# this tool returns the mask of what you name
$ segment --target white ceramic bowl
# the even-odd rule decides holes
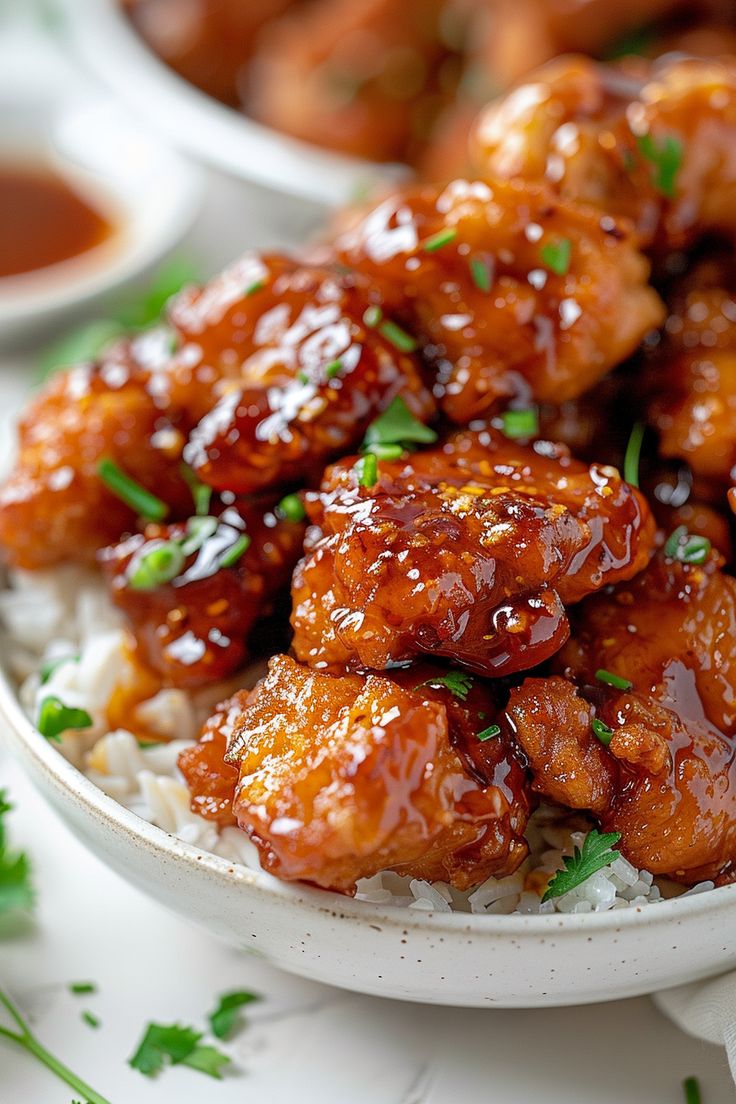
[[[32,273],[0,279],[0,341],[13,340],[31,330],[36,337],[43,325],[87,304],[149,269],[183,237],[199,207],[202,193],[202,173],[166,147],[142,125],[79,76],[57,46],[20,28],[0,37],[0,158],[4,162],[49,166],[112,217],[117,232],[86,254]]]
[[[212,99],[169,69],[142,41],[123,14],[117,0],[61,0],[74,46],[90,71],[133,111],[141,115],[176,147],[221,170],[293,196],[326,205],[344,204],[375,182],[407,174],[404,166],[381,165],[338,154],[283,135]]]
[[[8,741],[31,778],[82,842],[123,877],[171,909],[231,943],[293,973],[349,989],[389,997],[460,1006],[532,1007],[586,1003],[634,996],[705,977],[736,966],[736,885],[639,909],[585,915],[491,916],[428,913],[368,904],[307,886],[281,883],[267,874],[241,868],[172,837],[119,805],[74,768],[34,728],[21,709],[10,681],[0,674],[0,708]]]

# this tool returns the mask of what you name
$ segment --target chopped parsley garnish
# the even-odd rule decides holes
[[[383,315],[382,309],[376,305],[372,305],[365,309],[363,316],[363,323],[370,328],[374,328],[382,321]]]
[[[632,428],[625,452],[623,471],[625,481],[635,488],[639,489],[639,464],[645,429],[644,423],[636,422]]]
[[[148,1077],[152,1077],[161,1071],[167,1062],[173,1065],[183,1064],[217,1079],[222,1077],[221,1068],[230,1063],[229,1057],[211,1046],[199,1045],[203,1034],[191,1028],[177,1024],[163,1025],[150,1022],[136,1051],[129,1061],[129,1065]]]
[[[327,379],[330,380],[335,378],[340,374],[344,367],[343,361],[340,359],[336,359],[327,364],[325,368],[325,374]]]
[[[578,887],[590,877],[614,861],[618,856],[618,852],[611,849],[621,838],[620,833],[600,833],[595,828],[588,833],[580,850],[576,845],[573,856],[563,856],[564,869],[558,870],[552,879],[542,899],[543,902],[561,896]]]
[[[160,586],[169,582],[179,575],[185,563],[186,557],[180,542],[176,541],[159,542],[135,562],[135,568],[128,577],[128,583],[131,588],[144,591],[153,590]]]
[[[89,982],[78,982],[69,984],[69,991],[73,994],[78,995],[91,994],[96,992],[96,984]]]
[[[294,522],[301,522],[306,516],[306,512],[300,495],[296,493],[292,493],[283,497],[276,507],[276,512],[278,516],[287,521]]]
[[[0,990],[0,1003],[4,1006],[19,1030],[15,1031],[0,1025],[0,1036],[16,1043],[38,1060],[67,1085],[88,1104],[110,1104],[109,1100],[98,1093],[46,1049],[33,1034],[26,1022],[7,994]]]
[[[494,724],[477,733],[477,739],[482,742],[500,735],[501,729],[499,725]]]
[[[501,415],[502,431],[507,438],[514,439],[532,437],[537,435],[539,431],[539,422],[537,409],[533,407],[519,410],[507,410]]]
[[[591,727],[594,735],[600,742],[606,746],[610,744],[613,734],[613,730],[598,718],[593,718],[591,722]]]
[[[181,467],[181,472],[191,492],[195,509],[195,513],[199,516],[207,515],[210,507],[211,496],[213,492],[211,487],[199,481],[190,467],[183,463]]]
[[[98,465],[98,475],[108,488],[140,516],[146,520],[159,521],[166,517],[169,508],[164,502],[138,484],[119,467],[115,462],[108,458],[103,458]]]
[[[689,533],[685,525],[676,528],[668,538],[664,547],[665,556],[683,563],[696,565],[704,563],[710,554],[712,547],[710,540],[706,537]]]
[[[93,720],[89,713],[83,709],[68,707],[56,696],[51,695],[43,699],[40,705],[37,726],[40,733],[47,739],[59,742],[61,734],[70,729],[82,729],[92,726]]]
[[[624,691],[630,690],[633,686],[633,682],[630,680],[617,675],[604,669],[598,669],[595,673],[595,678],[599,681],[617,689]]]
[[[401,397],[397,396],[386,409],[368,427],[361,447],[362,451],[374,453],[382,459],[396,459],[404,449],[417,444],[431,444],[437,441],[437,433],[414,417]],[[384,448],[389,445],[391,449],[390,454],[378,452],[380,448]],[[394,451],[399,445],[399,452]]]
[[[422,245],[423,251],[431,253],[439,250],[456,239],[458,232],[456,228],[446,228],[425,239]]]
[[[549,270],[559,276],[565,276],[569,270],[572,250],[572,242],[568,239],[561,239],[557,242],[544,244],[540,250],[540,256],[543,263]]]
[[[223,554],[220,559],[219,564],[220,568],[228,568],[234,566],[240,559],[250,546],[251,540],[249,534],[241,534],[237,539]]]
[[[246,297],[250,297],[260,291],[265,287],[265,282],[262,280],[257,280],[245,288],[244,293]]]
[[[469,262],[469,267],[472,280],[476,287],[483,293],[489,293],[492,285],[492,273],[490,263],[482,257],[472,257]]]
[[[81,1015],[84,1022],[93,1029],[99,1028],[101,1022],[98,1017],[88,1010],[84,1010]]]
[[[233,991],[223,994],[219,997],[217,1007],[209,1014],[208,1018],[213,1035],[218,1039],[225,1040],[229,1038],[238,1024],[240,1009],[244,1006],[260,999],[259,995],[246,991]]]
[[[639,152],[653,167],[652,182],[655,188],[663,195],[668,198],[673,198],[676,193],[676,177],[682,165],[684,149],[682,141],[673,135],[668,135],[657,142],[650,133],[636,137],[636,142]]]
[[[78,662],[80,658],[79,654],[71,654],[52,658],[47,660],[42,663],[39,669],[39,676],[40,684],[43,685],[48,681],[56,670],[63,665],[69,662]]]
[[[684,1080],[682,1084],[684,1096],[685,1104],[702,1104],[702,1100],[699,1082],[696,1077],[689,1077]]]
[[[409,353],[415,351],[418,346],[417,341],[405,330],[392,320],[385,320],[379,324],[379,331],[386,341],[402,352]]]
[[[437,689],[445,688],[455,697],[464,702],[473,686],[473,676],[458,670],[449,670],[446,675],[431,678],[417,685],[415,689],[427,686]]]
[[[366,454],[357,462],[356,467],[359,477],[359,485],[367,489],[372,488],[378,480],[377,456],[372,452]]]
[[[31,865],[26,853],[11,851],[7,845],[5,825],[5,817],[12,807],[7,798],[7,792],[0,788],[0,916],[7,913],[32,909],[34,901],[34,892],[31,880]]]

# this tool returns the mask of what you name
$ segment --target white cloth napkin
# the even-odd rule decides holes
[[[708,979],[660,992],[652,996],[656,1006],[683,1030],[693,1036],[725,1047],[732,1075],[736,1082],[736,970],[714,979]]]

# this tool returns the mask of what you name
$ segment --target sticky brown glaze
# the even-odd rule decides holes
[[[240,502],[221,510],[216,530],[199,549],[188,554],[178,576],[154,589],[138,589],[130,582],[143,557],[164,542],[182,540],[186,535],[186,523],[147,526],[145,530],[102,552],[100,557],[114,603],[124,611],[135,637],[138,653],[143,662],[159,674],[164,685],[195,687],[220,680],[243,666],[248,653],[247,641],[254,624],[269,611],[272,597],[287,584],[293,567],[301,552],[304,524],[277,519],[273,511],[273,503]],[[243,533],[251,539],[248,548],[232,566],[221,566],[221,561]]]
[[[238,768],[225,761],[229,741],[232,737],[233,729],[239,718],[242,706],[240,694],[219,706],[214,714],[207,721],[197,743],[181,752],[178,758],[178,766],[190,791],[192,811],[207,820],[214,821],[221,828],[236,825],[233,809],[233,803],[238,776]]]
[[[632,244],[626,229],[594,210],[562,204],[547,188],[521,183],[488,184],[458,179],[443,189],[427,186],[398,193],[383,202],[337,242],[338,255],[382,287],[386,304],[421,340],[426,356],[437,366],[441,408],[455,422],[466,423],[513,395],[560,402],[580,394],[634,350],[648,330],[660,322],[664,313],[656,293],[647,285],[648,264]],[[546,250],[561,248],[570,250],[564,274],[557,274],[545,260]]]
[[[573,462],[565,449],[542,441],[533,449],[508,440],[494,431],[456,433],[446,444],[391,462],[380,462],[377,483],[368,489],[359,485],[359,471],[349,459],[328,470],[320,493],[307,495],[309,513],[314,524],[308,553],[295,572],[292,590],[295,653],[302,662],[336,671],[345,666],[383,669],[425,653],[442,655],[479,673],[495,675],[526,669],[549,657],[566,641],[569,632],[565,606],[607,584],[632,575],[645,565],[653,547],[654,525],[643,498],[622,481],[616,469]]]
[[[174,517],[191,509],[191,495],[180,474],[181,454],[185,439],[177,416],[163,402],[160,406],[150,382],[155,372],[151,364],[162,365],[168,354],[161,346],[151,353],[151,344],[159,339],[149,337],[147,344],[122,342],[113,346],[100,362],[55,375],[30,405],[20,421],[18,459],[0,491],[0,540],[6,559],[15,566],[30,569],[49,567],[64,561],[93,562],[97,549],[135,527],[135,514],[100,481],[97,470],[101,457],[110,457],[135,480],[167,503]]]
[[[264,867],[284,880],[304,880],[350,893],[358,880],[385,869],[467,888],[489,876],[513,872],[528,852],[523,836],[530,805],[526,779],[509,743],[500,735],[479,743],[477,733],[487,727],[497,708],[493,696],[480,685],[471,688],[464,704],[445,690],[416,685],[444,671],[435,667],[418,668],[402,686],[394,678],[351,675],[334,677],[309,670],[283,655],[271,659],[268,674],[250,693],[241,690],[208,725],[204,739],[230,742],[227,758],[239,771],[233,807],[238,823],[257,844]],[[205,763],[210,751],[191,750],[181,764],[193,790],[193,808],[218,808],[231,777],[215,761],[213,774]]]
[[[736,161],[733,155],[736,120],[736,72],[730,63],[699,59],[666,58],[649,66],[642,62],[635,72],[598,64],[582,57],[559,58],[532,74],[509,95],[486,108],[478,120],[473,141],[476,168],[491,180],[523,178],[547,182],[564,200],[594,205],[608,214],[631,218],[642,243],[668,249],[681,248],[708,231],[736,232]],[[675,170],[661,178],[654,161],[668,139],[678,144]],[[647,152],[647,143],[654,144],[655,159]]]
[[[722,574],[716,556],[699,566],[679,564],[660,554],[640,577],[582,605],[572,639],[557,662],[573,678],[530,679],[512,693],[507,714],[513,731],[528,758],[536,789],[569,806],[593,810],[605,830],[621,832],[623,853],[637,866],[689,883],[730,873],[736,857],[736,662],[732,645],[736,628],[736,581]],[[623,691],[605,686],[594,675],[601,668],[633,681],[632,690]],[[590,724],[595,715],[614,731],[608,748],[594,738]]]
[[[178,365],[190,357],[190,380],[215,378],[214,394],[217,402],[193,432],[184,456],[204,481],[215,487],[245,493],[283,482],[303,480],[309,470],[319,472],[326,461],[358,444],[369,422],[399,394],[416,416],[425,421],[434,415],[434,402],[422,379],[422,369],[416,357],[404,353],[362,321],[369,302],[369,291],[363,282],[329,269],[308,267],[280,258],[248,255],[201,290],[190,289],[176,299],[169,314],[182,342]],[[174,401],[183,402],[188,386],[180,369],[175,376],[184,389],[183,397],[175,396]]]

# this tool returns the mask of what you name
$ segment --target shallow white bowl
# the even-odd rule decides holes
[[[286,194],[326,205],[345,204],[376,181],[406,175],[405,166],[381,165],[331,152],[286,136],[251,119],[209,97],[174,73],[148,48],[123,15],[117,0],[61,0],[74,46],[90,71],[133,111],[142,116],[178,148],[219,169]]]
[[[334,985],[371,994],[447,1005],[513,1007],[578,1004],[629,997],[705,977],[736,966],[736,885],[643,908],[588,915],[487,916],[430,913],[368,904],[307,886],[281,883],[267,874],[250,871],[188,845],[137,817],[99,790],[38,733],[22,711],[10,680],[0,673],[0,709],[9,743],[31,778],[78,837],[120,875],[169,908],[237,946],[291,972]]]

